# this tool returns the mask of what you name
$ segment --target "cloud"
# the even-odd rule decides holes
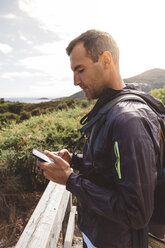
[[[5,54],[11,53],[13,49],[12,48],[12,47],[7,44],[1,43],[0,44],[0,51]]]
[[[3,73],[1,76],[1,78],[5,79],[9,79],[22,78],[28,78],[32,77],[33,78],[40,77],[44,78],[42,77],[47,76],[43,73],[31,72],[24,71],[20,71],[22,72],[15,72]]]
[[[78,87],[73,87],[73,76],[70,67],[69,59],[66,54],[65,49],[70,40],[88,29],[94,28],[110,32],[118,42],[121,56],[120,62],[122,75],[124,78],[135,75],[144,71],[148,65],[148,69],[155,67],[164,68],[165,62],[165,51],[164,46],[165,42],[164,25],[165,20],[164,9],[165,4],[163,0],[149,0],[151,1],[137,0],[133,1],[127,0],[118,0],[114,1],[104,0],[100,3],[100,0],[91,1],[85,0],[81,6],[74,0],[67,1],[63,0],[58,1],[54,0],[0,0],[0,31],[2,35],[0,37],[0,71],[1,75],[0,84],[0,93],[7,92],[12,95],[27,95],[51,95],[65,95],[77,91]]]
[[[25,13],[31,18],[36,21],[37,21],[41,29],[45,32],[51,32],[55,34],[56,34],[56,39],[57,39],[61,40],[65,38],[65,33],[62,27],[64,22],[66,22],[66,20],[62,14],[61,16],[61,10],[63,9],[59,9],[59,4],[61,7],[64,5],[59,2],[54,1],[50,0],[44,1],[46,0],[18,0],[18,3],[19,9]],[[62,10],[65,11],[67,10]]]
[[[70,67],[69,59],[66,54],[65,50],[65,46],[64,43],[52,42],[54,43],[47,43],[42,46],[35,46],[35,49],[39,51],[41,55],[37,56],[33,56],[22,59],[19,61],[18,65],[22,66],[27,69],[31,69],[36,70],[39,72],[42,72],[50,76],[50,78],[54,79],[58,81],[65,77],[66,78],[70,78],[71,81],[72,79],[72,73]]]
[[[17,19],[19,17],[17,16],[16,15],[12,13],[9,13],[5,15],[0,15],[0,18],[9,19]]]
[[[61,41],[62,42],[49,42],[48,44],[48,42],[42,45],[35,46],[34,48],[43,54],[52,54],[57,55],[57,52],[59,56],[61,52],[63,55],[65,51],[65,43]]]
[[[85,6],[81,5],[81,11],[80,8],[74,0],[67,1],[63,0],[56,2],[58,1],[50,0],[19,0],[19,8],[23,11],[30,17],[37,21],[40,25],[40,26],[43,30],[48,31],[55,33],[56,33],[61,40],[70,40],[71,35],[73,35],[75,31],[79,32],[82,28],[79,26],[78,30],[77,27],[76,23],[80,21],[83,25],[85,24],[86,26],[89,22],[84,16],[83,12],[88,12],[90,11],[85,7],[88,5],[84,4]],[[75,11],[74,11],[72,5],[74,4]],[[86,4],[91,5],[89,1]],[[72,34],[70,34],[70,31],[72,31]],[[85,2],[88,0],[84,0]]]

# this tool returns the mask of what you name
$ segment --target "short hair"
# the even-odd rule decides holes
[[[111,53],[113,60],[115,64],[119,64],[119,50],[118,46],[116,42],[113,38],[109,33],[96,30],[92,29],[85,32],[71,41],[66,49],[67,54],[70,55],[73,49],[77,44],[82,42],[87,52],[87,53],[94,62],[97,62],[99,58],[99,56],[103,54],[104,51],[108,51]]]

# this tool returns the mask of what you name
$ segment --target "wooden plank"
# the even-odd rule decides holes
[[[73,235],[74,233],[75,222],[76,206],[72,206],[70,214],[68,223],[67,228],[65,239],[64,244],[64,248],[71,248],[72,246]]]
[[[71,211],[72,205],[72,194],[70,194],[67,207],[66,210],[64,219],[62,225],[62,236],[65,237],[68,223],[69,217]]]
[[[52,248],[56,247],[56,246],[61,228],[62,223],[65,213],[69,198],[70,192],[67,191],[64,186],[51,182],[49,183],[32,215],[19,240],[15,248]]]

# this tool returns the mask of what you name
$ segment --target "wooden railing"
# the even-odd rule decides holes
[[[69,218],[67,222],[67,225],[65,234],[65,238],[62,246],[60,247],[68,248],[72,247],[72,241],[74,229],[74,223],[75,219],[76,207],[72,205],[72,198],[71,193],[66,190],[64,186],[51,182],[50,181],[40,200],[32,215],[21,236],[18,242],[15,247],[16,248],[53,248],[57,247],[57,244],[62,227],[63,220],[67,213],[69,213]]]

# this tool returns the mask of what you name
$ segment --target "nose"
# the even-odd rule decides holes
[[[76,86],[80,85],[81,81],[80,74],[79,76],[78,72],[74,72],[74,85]]]

